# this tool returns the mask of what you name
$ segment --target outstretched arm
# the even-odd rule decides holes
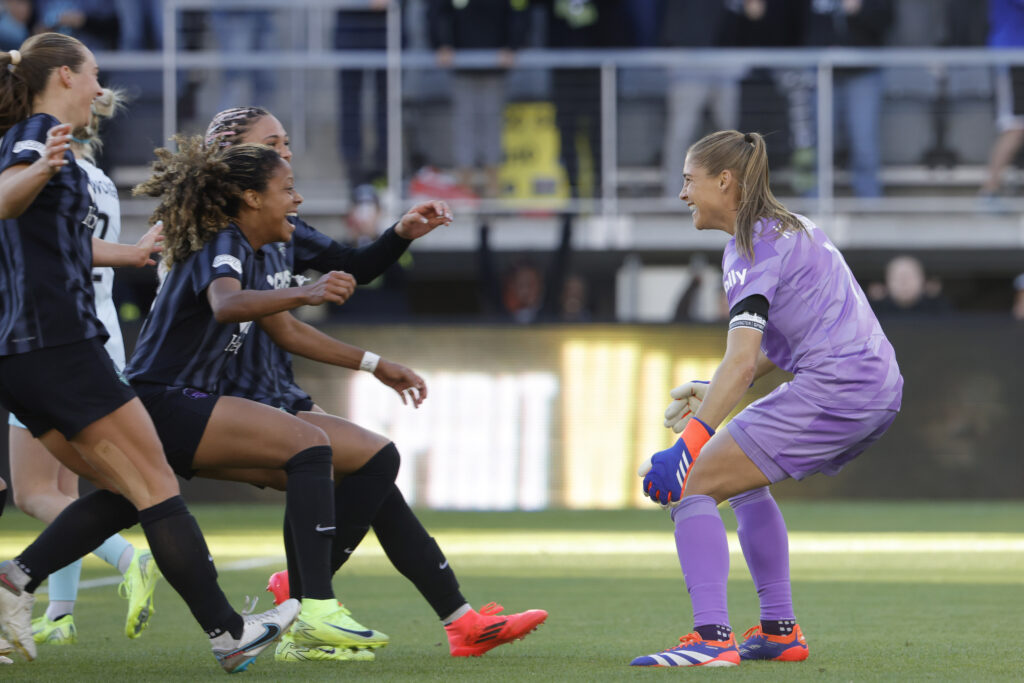
[[[319,249],[310,249],[311,253],[304,252],[298,242],[296,248],[296,272],[302,272],[310,268],[322,272],[337,270],[351,273],[359,284],[368,284],[378,277],[401,257],[413,240],[423,236],[440,226],[449,224],[452,220],[452,212],[445,202],[429,201],[414,206],[395,224],[378,237],[374,242],[360,247],[353,247],[333,242],[307,225],[304,229],[309,231],[310,243],[320,245]]]
[[[140,267],[156,265],[156,261],[150,255],[163,251],[163,222],[158,220],[135,245],[122,244],[110,242],[94,237],[92,241],[94,267]]]
[[[397,392],[404,403],[411,401],[415,408],[426,398],[427,390],[424,380],[412,370],[400,364],[385,360],[360,348],[344,343],[297,319],[289,313],[284,312],[259,319],[259,324],[279,347],[294,354],[316,361],[349,369],[370,371],[377,379]]]

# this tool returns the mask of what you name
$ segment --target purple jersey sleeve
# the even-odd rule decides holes
[[[761,295],[771,304],[775,296],[782,273],[783,256],[774,244],[776,239],[789,239],[789,236],[766,235],[774,231],[760,222],[755,230],[761,233],[754,245],[754,257],[752,261],[738,252],[734,239],[730,241],[726,248],[723,260],[723,283],[730,309],[737,303],[752,295]]]

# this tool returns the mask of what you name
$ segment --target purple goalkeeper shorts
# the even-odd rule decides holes
[[[882,436],[895,420],[898,411],[886,409],[845,410],[819,406],[786,383],[743,410],[726,425],[729,433],[745,453],[772,483],[791,477],[799,481],[815,473],[834,475],[848,462],[859,455]]]

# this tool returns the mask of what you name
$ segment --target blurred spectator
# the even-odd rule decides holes
[[[659,37],[664,31],[664,14],[677,4],[684,4],[685,0],[625,0],[625,11],[629,21],[633,36],[632,44],[637,47],[656,47],[659,43]],[[713,14],[715,10],[709,6],[709,10]]]
[[[499,277],[489,239],[490,227],[485,223],[480,225],[479,259],[482,305],[485,317],[495,320],[526,324],[538,322],[581,322],[591,319],[587,283],[581,276],[568,274],[571,247],[573,216],[563,215],[560,242],[545,274],[533,259],[525,258],[517,259]]]
[[[226,53],[260,52],[271,49],[272,25],[271,20],[272,14],[270,10],[218,10],[210,13],[211,25],[219,48]],[[273,94],[275,74],[265,69],[226,69],[220,94],[218,110],[224,110],[232,107],[264,105]]]
[[[788,130],[788,146],[793,157],[786,159],[786,146],[778,145],[777,158],[769,163],[788,166],[792,174],[794,189],[801,192],[814,186],[814,151],[815,127],[813,103],[815,74],[804,68],[781,67],[777,68],[752,68],[741,83],[739,128],[743,130],[774,131]],[[803,38],[803,5],[795,0],[720,0],[727,10],[720,40],[723,45],[756,48],[801,46]],[[778,97],[783,97],[783,114],[778,112]]]
[[[1003,173],[1013,160],[1024,142],[1024,65],[1002,67],[997,70],[996,105],[996,124],[999,132],[990,152],[986,180],[980,189],[980,198],[990,208],[998,206],[997,195],[1001,187]],[[1024,4],[1018,0],[989,0],[989,47],[996,49],[1017,48],[1024,47]]]
[[[593,317],[589,301],[589,286],[585,278],[578,274],[570,274],[565,280],[562,291],[559,318],[560,322],[590,322]]]
[[[344,69],[339,71],[339,107],[341,118],[340,143],[342,157],[351,187],[370,182],[380,182],[387,172],[387,83],[385,70],[366,70]],[[337,12],[334,35],[334,48],[338,50],[386,50],[387,42],[386,13],[390,0],[370,0],[370,9],[362,10],[345,9]],[[372,91],[372,138],[363,133],[364,80],[369,80]],[[366,159],[370,139],[373,140],[371,160]]]
[[[884,297],[871,303],[877,315],[902,314],[939,314],[949,312],[951,308],[949,303],[942,294],[940,281],[936,279],[927,280],[923,265],[919,259],[910,255],[903,255],[892,258],[886,266],[885,277],[886,293]]]
[[[162,0],[113,0],[119,21],[119,41],[118,46],[120,50],[136,51],[161,49],[163,42],[163,13]]]
[[[92,51],[114,50],[117,46],[119,30],[117,10],[109,0],[36,0],[37,20],[36,32],[52,31],[70,35],[80,40]]]
[[[880,131],[883,84],[882,69],[873,67],[835,69],[833,77],[834,96],[833,111],[835,119],[845,133],[849,154],[852,190],[856,196],[870,198],[882,196],[882,188],[879,179],[881,135]],[[864,48],[884,45],[893,17],[892,0],[809,0],[805,20],[805,45],[812,47],[825,47],[834,46]]]
[[[498,193],[498,171],[502,158],[501,139],[505,98],[506,70],[514,64],[514,52],[523,45],[526,30],[527,0],[430,0],[428,18],[432,42],[437,51],[437,63],[444,68],[451,68],[456,49],[499,49],[500,69],[455,69],[453,73],[452,130],[454,157],[459,182],[464,188],[473,188],[473,168],[479,164],[485,171],[484,197],[496,197]]]
[[[666,98],[666,130],[663,148],[663,174],[665,195],[674,197],[680,192],[682,181],[682,169],[688,147],[703,135],[701,127],[706,107],[713,121],[712,130],[735,129],[739,128],[740,80],[747,69],[688,64],[668,69],[669,83]],[[661,45],[666,47],[702,48],[735,46],[736,33],[728,24],[744,9],[742,4],[720,0],[675,0],[666,5],[661,19]]]
[[[595,197],[601,193],[601,137],[600,116],[601,76],[598,68],[562,68],[553,70],[551,87],[560,139],[560,158],[567,174],[572,197]],[[546,45],[553,49],[577,49],[623,46],[632,44],[632,35],[625,27],[623,0],[535,0],[544,9],[547,29]]]
[[[31,0],[3,0],[0,4],[0,50],[6,50],[17,49],[28,36],[33,22],[33,5]]]
[[[1024,321],[1024,272],[1015,278],[1013,283],[1015,292],[1012,311],[1013,318],[1019,321]]]

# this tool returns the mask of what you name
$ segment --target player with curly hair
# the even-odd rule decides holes
[[[312,284],[274,289],[265,287],[264,247],[289,242],[295,229],[289,218],[304,200],[294,187],[290,165],[268,145],[240,144],[225,150],[205,146],[200,137],[177,138],[178,152],[159,148],[151,177],[134,189],[136,193],[161,198],[152,218],[165,224],[164,277],[126,372],[150,414],[174,471],[184,478],[200,476],[249,482],[249,477],[279,478],[286,492],[286,516],[301,588],[301,612],[292,635],[298,645],[315,650],[349,649],[355,636],[364,648],[386,645],[386,636],[349,626],[347,612],[336,602],[331,585],[330,559],[335,522],[332,452],[327,435],[318,423],[243,397],[224,395],[222,387],[225,370],[248,344],[248,336],[262,328],[280,347],[321,362],[357,369],[366,363],[367,352],[330,338],[287,312],[301,305],[341,304],[351,295],[356,283],[350,274],[332,270]],[[417,406],[426,395],[423,380],[406,366],[376,358],[374,376]]]
[[[539,609],[511,615],[497,614],[501,607],[472,608],[462,594],[455,573],[439,546],[419,521],[395,483],[400,463],[398,448],[388,439],[342,418],[326,414],[295,381],[289,354],[278,346],[261,330],[252,330],[236,361],[227,367],[225,391],[278,407],[315,423],[328,433],[334,454],[336,535],[331,560],[334,573],[348,560],[371,527],[394,566],[417,587],[445,626],[451,656],[480,655],[495,647],[524,636],[543,622],[548,613]],[[339,268],[354,275],[359,284],[369,283],[396,261],[411,242],[450,220],[450,212],[444,202],[428,202],[414,207],[375,241],[359,248],[339,244],[295,216],[289,218],[296,229],[287,245],[272,245],[262,248],[265,276],[261,281],[263,287],[287,287],[309,268],[323,272]],[[286,159],[291,159],[288,134],[278,119],[262,108],[248,107],[227,110],[216,115],[207,128],[205,144],[227,150],[240,143],[270,144]],[[354,635],[351,651],[326,652],[298,645],[286,634],[278,648],[276,658],[284,660],[369,658]],[[279,601],[302,592],[301,578],[294,563],[289,526],[286,519],[285,538],[289,569],[271,576],[270,587]],[[281,488],[280,476],[275,480],[256,479],[252,482]],[[350,629],[372,632],[353,622]]]

